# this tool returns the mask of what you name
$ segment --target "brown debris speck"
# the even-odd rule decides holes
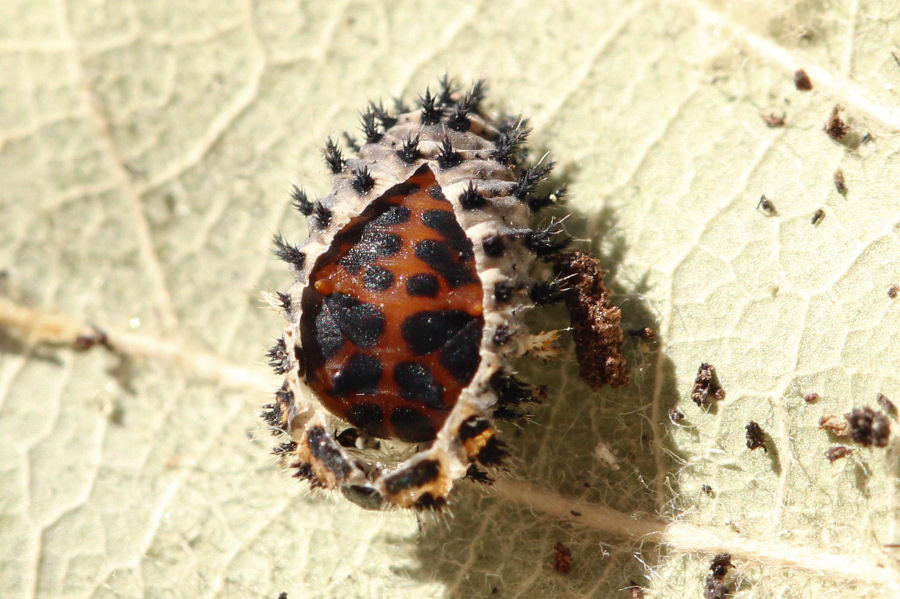
[[[730,554],[717,554],[712,561],[710,567],[711,572],[707,577],[704,589],[704,599],[723,599],[730,593],[730,589],[723,582],[729,568],[733,566]]]
[[[764,122],[768,127],[772,128],[785,127],[785,115],[784,113],[780,116],[775,115],[773,112],[767,115],[764,114],[760,116]]]
[[[677,424],[684,420],[685,416],[683,413],[678,410],[673,408],[669,410],[668,415],[669,419],[672,424]]]
[[[746,432],[746,442],[748,449],[753,450],[761,447],[767,454],[767,448],[765,444],[765,434],[762,428],[755,421],[751,421],[745,426]]]
[[[892,284],[889,288],[887,294],[892,299],[896,299],[900,293],[900,285]]]
[[[843,446],[832,446],[827,449],[824,454],[827,459],[832,463],[849,455],[853,453],[853,449]]]
[[[883,447],[887,446],[890,433],[890,422],[886,415],[868,407],[853,409],[846,417],[850,430],[850,436],[856,442],[866,447],[870,446]]]
[[[813,86],[811,81],[807,73],[802,69],[800,69],[795,72],[794,77],[794,83],[797,90],[803,91],[807,91],[811,90]]]
[[[838,193],[843,196],[846,196],[848,190],[846,184],[844,175],[841,169],[837,169],[834,174],[834,181],[835,187]]]
[[[846,418],[829,413],[825,413],[819,420],[819,429],[827,430],[837,437],[847,436],[849,433],[849,425]]]
[[[649,327],[643,327],[645,328],[630,330],[629,335],[636,338],[647,340],[653,340],[656,336],[656,331]]]
[[[767,216],[773,216],[777,215],[777,210],[773,202],[764,195],[762,195],[757,205],[757,209]]]
[[[804,401],[808,403],[812,403],[816,402],[819,398],[820,397],[818,393],[814,392],[809,392],[811,393],[807,393],[804,397]]]
[[[691,398],[695,404],[701,407],[707,407],[711,404],[713,399],[720,401],[724,399],[726,394],[724,389],[720,385],[714,366],[706,362],[700,364],[691,393]]]
[[[730,593],[730,589],[722,582],[715,579],[708,575],[704,592],[703,599],[726,599]]]
[[[825,213],[823,209],[819,208],[814,213],[810,221],[813,226],[817,225],[825,218]]]
[[[644,595],[643,590],[634,580],[629,581],[631,594],[631,599],[643,599]]]
[[[555,271],[558,277],[567,279],[568,288],[563,294],[572,325],[580,376],[595,390],[607,385],[618,388],[630,382],[629,369],[621,350],[624,338],[620,324],[621,310],[609,301],[610,293],[603,284],[604,271],[600,268],[599,261],[588,254],[577,251],[559,253],[555,259]]]
[[[878,393],[876,397],[876,401],[883,410],[889,415],[896,415],[897,411],[895,404],[882,393]]]
[[[554,554],[553,569],[558,573],[563,574],[567,574],[571,571],[572,563],[571,551],[567,546],[560,542],[556,542],[554,546]]]
[[[841,119],[840,114],[842,107],[839,105],[835,105],[824,129],[829,136],[836,141],[840,141],[848,132],[848,125]]]
[[[713,490],[711,486],[707,484],[705,484],[701,486],[701,490],[706,494],[710,496],[714,495],[713,494]]]
[[[717,554],[712,561],[710,567],[711,575],[718,580],[723,580],[729,568],[733,566],[731,562],[731,554]]]
[[[104,347],[109,350],[113,349],[106,333],[98,327],[89,323],[87,325],[87,331],[77,336],[73,343],[75,349],[79,351],[86,351],[97,345]]]

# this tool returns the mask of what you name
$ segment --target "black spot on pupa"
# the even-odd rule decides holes
[[[382,231],[373,221],[366,225],[361,239],[338,261],[340,265],[352,274],[357,274],[365,266],[371,264],[379,257],[384,257],[396,254],[402,248],[402,240],[398,235]]]
[[[436,297],[440,289],[440,284],[438,280],[434,275],[428,274],[417,274],[408,278],[406,284],[407,294],[414,296]]]
[[[429,196],[435,199],[440,200],[446,201],[446,198],[443,193],[439,185],[433,185],[427,189]]]
[[[376,218],[369,223],[376,227],[402,224],[408,221],[410,217],[410,211],[406,206],[391,206]],[[404,190],[399,193],[406,195],[413,193],[418,190],[418,186],[410,184],[409,187],[414,189]]]
[[[481,320],[461,310],[444,310],[440,311],[422,311],[408,317],[401,325],[401,334],[413,353],[417,355],[424,355],[442,348],[452,339],[474,321],[479,326]]]
[[[365,402],[357,402],[352,406],[347,416],[348,422],[371,436],[380,437],[385,437],[384,426],[384,412],[382,408],[376,404]]]
[[[331,311],[323,308],[316,316],[314,321],[315,333],[315,341],[318,345],[323,358],[327,360],[334,356],[343,346],[345,337],[340,328]]]
[[[324,299],[325,312],[330,312],[332,318],[342,335],[348,338],[359,347],[366,349],[373,347],[384,330],[385,318],[374,304],[364,303],[349,295],[338,293],[334,293]],[[317,329],[319,319],[317,316]]]
[[[421,216],[422,221],[426,226],[442,235],[445,238],[450,239],[463,236],[454,214],[448,210],[433,209],[424,211]]]
[[[417,362],[401,362],[394,368],[394,380],[400,388],[402,397],[407,400],[419,402],[430,408],[443,410],[447,409],[442,402],[444,388],[436,382],[429,368],[424,364]]]
[[[352,274],[358,274],[363,267],[374,262],[376,258],[375,252],[371,248],[358,243],[350,249],[338,262],[345,270]]]
[[[392,411],[390,418],[391,423],[398,438],[404,441],[411,442],[422,442],[431,440],[435,437],[436,431],[431,421],[423,414],[418,410],[406,407],[399,407]]]
[[[338,446],[321,426],[313,426],[307,432],[307,440],[311,454],[326,468],[334,474],[339,481],[344,478],[350,473],[350,465],[343,457]]]
[[[475,278],[469,267],[464,264],[457,262],[450,246],[442,241],[428,239],[418,242],[415,246],[415,255],[440,275],[450,287],[456,287],[466,284],[475,282]]]
[[[382,291],[391,287],[394,281],[394,276],[390,271],[377,265],[371,265],[367,267],[363,276],[363,281],[366,288],[375,291]]]
[[[479,348],[481,340],[482,320],[471,320],[459,333],[455,335],[446,343],[441,351],[440,362],[455,379],[462,383],[468,383],[476,371],[480,361]]]
[[[446,210],[426,210],[421,217],[422,221],[426,226],[440,234],[458,253],[461,258],[469,259],[474,256],[471,243],[458,223],[453,212]]]
[[[391,475],[385,479],[385,487],[388,492],[392,494],[398,493],[405,490],[417,488],[434,481],[440,476],[440,464],[437,460],[431,459],[424,459]]]
[[[371,248],[377,257],[385,257],[393,255],[399,252],[402,247],[402,240],[399,235],[378,230],[367,225],[361,240],[361,243]]]
[[[344,396],[352,394],[373,394],[377,392],[383,368],[380,359],[366,354],[354,353],[333,378],[333,394],[340,396]]]

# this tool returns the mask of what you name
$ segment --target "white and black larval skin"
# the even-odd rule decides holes
[[[292,203],[307,219],[308,239],[295,246],[276,236],[276,256],[288,263],[295,279],[288,291],[272,294],[267,301],[288,321],[283,333],[268,355],[275,372],[286,376],[272,403],[264,407],[262,418],[282,443],[274,450],[285,466],[317,488],[338,489],[352,501],[367,509],[398,507],[429,509],[443,508],[454,480],[466,477],[479,482],[492,482],[483,467],[498,466],[507,454],[491,419],[521,416],[521,404],[532,401],[538,392],[513,376],[513,360],[527,353],[546,358],[553,356],[556,332],[530,333],[522,322],[525,314],[533,305],[565,300],[573,318],[574,330],[588,341],[598,323],[588,304],[599,304],[595,293],[605,293],[595,261],[583,253],[562,251],[567,242],[558,223],[536,230],[528,227],[534,213],[554,202],[560,190],[536,193],[553,166],[548,159],[524,168],[527,128],[523,119],[493,121],[480,110],[484,87],[481,81],[462,94],[445,77],[436,96],[426,89],[414,111],[398,105],[394,116],[377,103],[362,113],[363,145],[346,138],[359,157],[345,159],[337,145],[328,139],[323,155],[333,175],[331,195],[312,202],[295,187]],[[481,305],[459,313],[469,332],[480,326],[480,341],[454,348],[459,360],[472,366],[459,379],[465,382],[456,398],[438,405],[442,421],[416,416],[413,402],[388,414],[369,401],[359,410],[359,398],[374,397],[391,375],[376,358],[389,334],[384,330],[387,307],[374,296],[326,295],[328,315],[322,307],[321,283],[311,284],[311,278],[336,259],[337,238],[361,227],[364,245],[378,214],[409,216],[409,211],[392,203],[388,212],[371,208],[388,197],[397,202],[413,188],[409,181],[433,180],[438,189],[428,188],[434,198],[447,202],[466,240],[454,260],[472,263],[481,289]],[[335,416],[309,384],[312,370],[343,346],[369,351],[351,358],[327,384],[344,389],[340,400],[351,415],[349,423]],[[374,263],[382,247],[376,243],[354,251],[354,269],[386,276],[366,279],[365,289],[380,289],[397,281]],[[421,389],[442,389],[424,366],[415,364],[414,394],[397,401],[422,400]],[[556,276],[548,281],[534,281],[529,274],[537,258],[554,264]],[[621,342],[617,308],[607,306],[605,327],[615,329]],[[617,386],[627,381],[627,373],[609,377],[604,382]],[[399,410],[422,426],[409,432]],[[448,280],[438,263],[434,280]],[[592,358],[578,355],[584,370]],[[378,430],[402,431],[398,434],[369,434]],[[602,357],[608,370],[612,359],[607,351]],[[304,318],[304,312],[315,309],[317,316]],[[436,267],[427,257],[422,268]],[[420,335],[443,335],[428,329]],[[428,422],[439,424],[429,433]]]

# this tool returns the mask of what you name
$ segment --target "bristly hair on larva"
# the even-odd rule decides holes
[[[522,318],[532,307],[563,302],[570,313],[583,377],[592,388],[623,386],[630,380],[623,355],[619,309],[610,302],[599,261],[585,252],[567,249],[571,242],[559,220],[533,229],[531,216],[558,202],[565,190],[547,182],[555,163],[547,157],[529,165],[526,143],[529,132],[526,118],[493,118],[482,108],[487,86],[480,80],[463,93],[445,76],[436,92],[427,87],[414,110],[395,100],[396,113],[373,101],[360,115],[362,139],[342,135],[354,156],[349,156],[331,137],[325,141],[322,157],[332,176],[332,193],[313,201],[298,186],[291,189],[291,203],[308,222],[308,237],[296,245],[276,234],[274,255],[288,264],[294,279],[289,289],[271,294],[268,301],[287,323],[266,357],[275,372],[285,378],[272,403],[264,406],[261,419],[279,441],[274,452],[285,467],[315,488],[338,490],[364,509],[407,508],[433,510],[445,507],[453,483],[462,478],[491,485],[490,470],[501,467],[510,449],[500,440],[494,419],[521,419],[533,403],[547,397],[547,389],[533,387],[515,376],[514,361],[527,353],[546,360],[558,356],[556,331],[530,333]],[[531,273],[552,270],[549,280]],[[553,268],[531,268],[542,261]]]

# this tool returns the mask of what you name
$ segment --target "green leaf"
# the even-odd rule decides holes
[[[896,194],[900,149],[900,59],[895,55],[897,7],[891,2],[546,3],[398,2],[47,2],[11,0],[0,6],[0,269],[0,486],[0,596],[13,598],[152,597],[432,597],[628,597],[633,583],[653,597],[701,597],[713,555],[730,552],[734,566],[724,580],[737,597],[896,597],[900,592],[897,421],[888,448],[862,447],[818,428],[820,416],[874,404],[877,392],[900,400],[900,302],[886,293],[900,278],[900,214]],[[255,413],[281,382],[266,369],[264,353],[283,325],[258,302],[261,291],[286,288],[290,274],[270,254],[274,232],[299,241],[304,225],[287,200],[292,183],[324,196],[329,185],[319,152],[326,137],[354,127],[367,100],[412,99],[446,72],[462,81],[488,77],[488,108],[530,116],[535,158],[549,148],[570,184],[571,232],[589,241],[608,269],[628,329],[653,327],[657,340],[626,343],[635,381],[626,388],[592,393],[578,381],[570,347],[562,366],[521,363],[523,375],[552,389],[529,424],[503,431],[517,459],[491,489],[458,484],[448,516],[364,512],[338,497],[312,492],[277,470]],[[689,401],[700,363],[713,363],[727,396],[707,410]],[[75,352],[66,342],[85,329],[83,318],[106,330],[115,351]],[[822,130],[836,104],[851,132],[838,142]],[[766,452],[746,449],[744,427],[753,420],[766,432]],[[564,576],[551,567],[557,541],[571,549],[572,571]],[[830,464],[823,452],[834,444],[855,448],[850,456]],[[534,318],[535,327],[564,326],[560,312]],[[802,67],[814,89],[799,92],[792,79]],[[777,208],[770,217],[756,209],[762,194]],[[849,191],[839,195],[832,178],[840,168]],[[761,117],[784,115],[785,127],[769,128]],[[676,426],[667,417],[674,407],[687,417]]]

